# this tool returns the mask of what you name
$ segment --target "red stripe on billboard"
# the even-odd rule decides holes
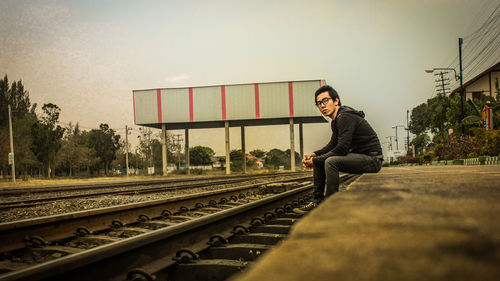
[[[322,84],[322,81],[320,79],[319,81],[319,85],[321,88]]]
[[[157,105],[158,119],[158,123],[162,123],[162,116],[161,99],[161,90],[159,89],[157,89]]]
[[[136,117],[135,102],[135,93],[133,90],[133,103],[134,119],[134,124],[138,124],[136,122]]]
[[[259,93],[259,86],[256,82],[256,84],[254,84],[255,92],[255,115],[256,119],[260,119],[260,110]]]
[[[222,120],[226,120],[226,101],[225,86],[221,86],[221,94],[222,110]]]
[[[193,88],[189,88],[189,118],[190,122],[192,122],[194,121],[193,114]]]
[[[289,93],[289,111],[290,117],[294,117],[294,110],[293,93],[293,83],[291,82],[288,83]]]

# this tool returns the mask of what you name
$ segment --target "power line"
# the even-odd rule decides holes
[[[464,39],[471,39],[468,37],[470,37],[482,30],[488,22],[491,21],[492,16],[493,16],[500,6],[500,4],[498,4],[491,14],[488,17],[485,21],[477,30],[466,36],[464,36]],[[478,15],[481,14],[483,13],[478,13]],[[476,20],[472,21],[475,22],[475,21]]]
[[[477,70],[478,67],[481,67],[484,60],[490,58],[487,54],[491,54],[491,51],[495,51],[497,49],[496,45],[493,45],[493,42],[499,38],[499,36],[500,32],[497,32],[497,33],[494,38],[493,38],[487,43],[485,47],[481,49],[473,59],[469,63],[469,64],[464,67],[464,70],[468,70],[468,74],[473,72],[473,71]],[[486,56],[485,54],[482,58],[479,58],[484,52],[487,52]]]
[[[470,57],[475,49],[484,39],[486,34],[494,30],[492,27],[496,26],[499,15],[495,15],[500,6],[498,3],[495,8],[491,13],[481,25],[480,27],[471,33],[464,37],[464,42],[463,46],[465,53],[464,60],[468,57]],[[471,22],[468,29],[476,22],[478,21],[480,16],[484,15],[486,11],[490,9],[485,2],[476,14],[474,18]],[[458,55],[455,55],[448,65],[448,67],[452,67],[455,68],[458,63]],[[475,41],[480,35],[479,33],[484,29],[488,29],[481,34],[481,38],[479,40]],[[470,52],[466,51],[470,48]],[[457,84],[456,82],[453,84]]]
[[[493,45],[494,44],[492,44],[490,49],[485,54],[467,74],[470,77],[474,77],[479,71],[477,70],[481,70],[481,67],[486,68],[490,65],[485,63],[487,62],[487,61],[492,59],[493,58],[497,58],[500,56],[493,56],[494,53],[498,50],[499,50],[500,44],[500,40]],[[496,62],[492,62],[490,63],[494,63]]]
[[[498,20],[498,16],[493,23],[494,24],[489,25],[483,34],[482,34],[480,39],[474,42],[474,43],[470,48],[471,51],[474,51],[480,48],[481,45],[483,49],[488,45],[487,43],[485,47],[484,44],[490,38],[496,34],[498,35],[498,28],[497,24]],[[469,52],[464,56],[464,60],[466,60],[472,56],[474,52]],[[470,61],[474,61],[477,57],[477,53],[476,52],[475,56],[476,57]],[[491,36],[488,35],[491,33]],[[480,52],[483,50],[479,51]]]

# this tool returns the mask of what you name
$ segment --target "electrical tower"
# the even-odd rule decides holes
[[[436,91],[439,96],[445,96],[450,93],[450,88],[447,88],[450,84],[449,80],[451,80],[447,77],[445,77],[443,76],[449,72],[439,72],[434,74],[439,79],[435,80],[436,84]]]

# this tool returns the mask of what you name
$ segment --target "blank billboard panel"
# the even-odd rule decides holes
[[[289,102],[288,83],[271,83],[267,84],[260,84],[259,87],[260,112],[261,118],[289,117]]]
[[[251,84],[247,85],[230,85],[226,86],[226,116],[227,120],[241,120],[252,119],[256,118],[255,103],[255,85]]]
[[[314,94],[316,90],[320,87],[319,81],[306,81],[299,83],[293,83],[293,93],[294,115],[297,116],[313,116],[318,115],[318,110],[314,103]]]
[[[171,124],[241,120],[245,121],[256,120],[261,123],[266,122],[270,123],[274,120],[293,117],[317,118],[321,116],[314,104],[314,93],[320,86],[325,84],[325,80],[311,80],[307,81],[298,81],[244,84],[197,87],[155,89],[147,90],[134,90],[134,116],[136,124],[142,125],[155,126],[159,124]]]
[[[222,120],[222,112],[221,89],[220,85],[215,87],[207,87],[193,88],[193,115],[194,121],[207,121]]]
[[[183,89],[163,89],[161,92],[162,108],[162,112],[163,120],[170,122],[190,122],[189,109],[189,89],[185,88]]]
[[[135,109],[134,109],[136,124],[143,124],[154,123],[158,122],[157,103],[157,97],[156,90],[146,90],[142,91],[134,91],[134,99]]]

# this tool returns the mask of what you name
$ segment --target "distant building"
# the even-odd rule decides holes
[[[479,98],[484,95],[495,97],[496,93],[495,83],[500,83],[500,61],[494,65],[473,78],[466,82],[463,86],[465,90],[465,96],[466,100],[468,99]],[[460,86],[449,93],[451,98],[454,94],[460,94]]]
[[[246,154],[247,161],[248,160],[254,161],[256,165],[259,169],[263,168],[264,164],[263,165],[263,160],[260,158],[254,156],[250,154]]]
[[[211,159],[212,163],[212,167],[215,169],[225,169],[225,156],[213,156]]]

